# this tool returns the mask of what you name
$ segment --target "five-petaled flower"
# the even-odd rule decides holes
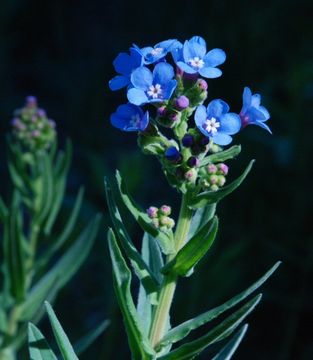
[[[130,55],[126,53],[120,53],[115,59],[113,63],[116,72],[120,74],[116,76],[110,80],[109,85],[110,89],[114,91],[118,90],[130,85],[130,77],[132,73],[136,68],[140,67],[143,63],[143,56],[138,50],[134,48],[130,48]]]
[[[134,71],[131,76],[131,82],[134,87],[129,89],[127,95],[129,102],[136,105],[141,105],[146,103],[161,102],[169,99],[173,93],[177,85],[177,81],[173,79],[174,75],[174,71],[172,66],[166,63],[162,62],[156,65],[152,73],[147,67],[143,66],[139,67]]]
[[[269,127],[265,123],[270,117],[268,110],[264,107],[260,105],[261,101],[261,97],[258,93],[253,95],[249,87],[245,87],[243,93],[243,106],[241,110],[239,115],[241,120],[241,123],[243,128],[249,125],[257,125],[268,131],[272,133]]]
[[[134,46],[142,55],[144,59],[144,63],[147,64],[153,64],[157,62],[162,61],[169,52],[173,51],[178,47],[181,45],[180,42],[175,39],[170,39],[161,42],[157,44],[153,47],[145,47],[140,49],[138,46],[134,45]]]
[[[198,36],[193,36],[190,40],[186,40],[184,44],[177,48],[172,51],[173,58],[178,67],[186,73],[190,74],[194,74],[198,73],[202,76],[206,78],[216,78],[222,75],[222,71],[215,67],[225,62],[226,56],[224,51],[220,49],[216,48],[208,52],[207,51],[206,43],[203,38]]]
[[[149,113],[147,112],[144,113],[142,109],[138,106],[131,104],[123,104],[118,107],[116,112],[111,115],[111,122],[113,126],[123,131],[128,131],[126,132],[135,131],[141,131],[145,130],[148,125],[149,121]]]
[[[241,127],[241,123],[240,118],[237,114],[233,113],[229,113],[229,107],[227,103],[219,99],[210,102],[206,108],[202,105],[197,108],[195,115],[195,121],[196,125],[201,132],[208,138],[212,140],[215,144],[220,145],[228,145],[232,140],[231,136],[239,131]]]

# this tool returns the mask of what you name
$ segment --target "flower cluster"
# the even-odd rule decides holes
[[[208,190],[216,191],[225,184],[226,180],[226,175],[228,174],[228,170],[229,170],[227,165],[223,163],[219,163],[217,164],[211,164],[207,165],[207,167],[200,169],[202,170],[200,174],[200,182],[201,186],[205,189],[210,189]]]
[[[175,221],[171,218],[169,217],[171,214],[171,207],[167,205],[164,205],[159,208],[152,206],[147,209],[147,213],[149,217],[151,220],[152,225],[156,228],[166,232],[172,229],[175,225]]]
[[[38,151],[46,149],[50,147],[56,136],[56,132],[55,129],[56,125],[54,121],[48,118],[45,111],[37,107],[37,99],[33,96],[28,96],[26,99],[26,103],[24,107],[15,111],[14,113],[14,117],[11,122],[13,134],[25,149],[29,151]]]
[[[139,145],[145,153],[157,155],[163,166],[164,171],[172,185],[179,186],[184,182],[196,184],[199,173],[199,168],[201,161],[208,152],[216,152],[232,142],[232,137],[249,124],[257,125],[270,132],[269,128],[265,123],[270,117],[269,112],[261,104],[261,96],[257,94],[252,94],[250,89],[246,87],[243,93],[243,107],[238,113],[230,111],[230,106],[222,99],[212,99],[207,106],[203,104],[208,95],[208,86],[207,79],[219,78],[223,73],[218,67],[226,61],[225,51],[217,48],[208,50],[205,40],[197,35],[182,43],[174,38],[159,43],[154,46],[140,48],[136,45],[130,48],[129,53],[120,53],[113,62],[114,67],[118,74],[110,81],[109,85],[112,90],[118,90],[126,87],[126,94],[128,102],[118,107],[115,113],[111,115],[111,122],[114,127],[124,131],[134,131],[139,133]],[[203,179],[204,187],[209,187],[213,190],[221,186],[224,180],[220,180],[214,184],[214,176],[213,180]],[[169,139],[160,132],[159,126],[172,129],[174,133],[173,139]]]

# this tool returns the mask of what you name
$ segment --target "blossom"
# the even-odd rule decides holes
[[[174,71],[172,66],[166,63],[162,62],[156,65],[152,73],[147,67],[143,66],[140,67],[133,72],[131,76],[131,82],[134,87],[128,90],[127,96],[130,103],[137,105],[141,105],[146,103],[161,102],[170,98],[174,91],[177,85],[177,81],[173,79],[174,75]]]
[[[149,121],[149,113],[147,112],[144,113],[142,109],[138,106],[131,104],[123,104],[118,107],[116,112],[111,115],[111,124],[115,127],[123,131],[141,131],[145,130],[148,125]]]
[[[132,72],[143,64],[143,58],[141,54],[138,50],[134,48],[130,48],[130,55],[126,53],[120,53],[115,59],[113,63],[114,69],[115,67],[116,72],[120,74],[111,79],[109,83],[109,86],[112,91],[118,90],[129,85],[130,83],[130,77]]]
[[[183,45],[173,50],[172,53],[174,60],[178,67],[186,73],[191,74],[196,74],[198,73],[202,76],[206,78],[216,78],[222,75],[222,71],[215,67],[225,62],[226,56],[224,51],[220,49],[216,48],[207,52],[206,42],[203,38],[198,36],[194,36],[188,41],[187,39]]]
[[[219,99],[217,99],[210,102],[206,108],[202,105],[197,108],[195,115],[195,121],[196,125],[201,132],[208,138],[218,145],[228,145],[232,140],[231,136],[239,131],[241,127],[241,123],[240,118],[237,114],[233,113],[229,113],[229,107],[227,103]]]
[[[265,123],[270,117],[268,110],[264,107],[260,105],[261,101],[261,97],[258,93],[253,95],[249,87],[245,87],[243,93],[243,106],[240,112],[239,117],[240,115],[241,123],[243,128],[250,124],[259,126],[268,131],[272,133],[269,127]]]
[[[140,49],[138,46],[134,45],[134,46],[142,55],[144,59],[144,63],[147,64],[152,64],[162,60],[169,52],[173,51],[178,47],[181,45],[180,42],[175,39],[171,39],[160,42],[153,47],[145,47]]]

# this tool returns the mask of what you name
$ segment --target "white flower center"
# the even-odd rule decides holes
[[[154,99],[156,99],[160,97],[161,97],[162,92],[161,85],[159,84],[155,84],[157,85],[152,85],[150,86],[148,91],[147,92],[148,95]]]
[[[220,123],[216,120],[217,119],[213,117],[210,119],[206,119],[202,126],[207,132],[212,134],[213,136],[219,130],[216,130],[220,127]]]
[[[198,57],[194,57],[193,59],[189,59],[188,63],[193,67],[197,69],[199,69],[203,67],[204,65],[204,61]]]
[[[140,126],[141,118],[139,114],[135,114],[137,115],[132,115],[131,118],[130,123],[129,121],[130,126],[136,128]]]
[[[158,47],[154,49],[150,52],[152,54],[150,55],[157,56],[163,53],[164,49],[160,47]]]

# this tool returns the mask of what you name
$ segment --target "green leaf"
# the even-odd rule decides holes
[[[226,318],[223,322],[216,326],[210,331],[205,335],[195,340],[188,343],[184,344],[176,349],[158,359],[162,360],[188,360],[192,359],[202,352],[206,347],[224,339],[230,335],[247,316],[247,315],[251,313],[261,299],[262,295],[260,294],[248,302],[233,314]]]
[[[79,355],[85,351],[102,333],[106,330],[110,323],[110,321],[109,320],[105,320],[95,327],[82,338],[73,345],[76,354]]]
[[[72,157],[72,146],[69,140],[66,145],[65,153],[61,152],[59,153],[58,158],[54,167],[54,175],[53,173],[54,181],[54,188],[53,203],[45,225],[44,230],[45,235],[49,235],[53,226],[60,209],[64,196],[67,175],[71,161]]]
[[[55,337],[64,360],[78,360],[78,358],[75,353],[71,344],[61,325],[54,312],[51,306],[48,302],[45,302],[46,309]]]
[[[111,258],[113,271],[113,280],[115,291],[123,316],[128,337],[129,344],[132,352],[133,360],[146,360],[155,358],[155,353],[151,345],[148,340],[147,336],[145,336],[132,298],[130,286],[131,286],[131,273],[122,255],[115,238],[113,231],[110,229],[108,232],[108,239]]]
[[[189,239],[195,235],[197,231],[201,228],[208,222],[212,219],[215,213],[216,209],[216,203],[214,203],[203,207],[196,210],[194,215],[193,215],[188,235],[188,239]]]
[[[119,172],[116,170],[116,178],[120,194],[121,197],[125,205],[131,213],[142,228],[142,229],[148,233],[153,237],[157,239],[164,254],[168,255],[175,252],[173,239],[172,232],[168,234],[161,231],[157,229],[151,224],[151,220],[145,212],[141,210],[139,206],[132,200],[127,191],[125,183],[122,178]]]
[[[24,245],[22,217],[20,206],[21,206],[21,200],[20,195],[16,190],[13,195],[13,196],[9,214],[6,219],[4,229],[4,260],[10,280],[9,279],[11,295],[19,301],[23,300],[25,296],[26,275]]]
[[[57,358],[49,346],[45,338],[38,328],[33,324],[29,322],[28,329],[28,336],[29,346],[30,360],[57,360]]]
[[[193,330],[205,324],[214,319],[226,311],[235,306],[250,295],[264,283],[274,272],[277,269],[281,262],[278,262],[270,269],[258,280],[245,290],[219,306],[199,315],[194,318],[187,321],[179,325],[171,330],[164,336],[159,345],[163,347],[169,344],[178,342],[189,334]]]
[[[162,273],[166,274],[170,273],[175,275],[186,276],[193,268],[205,255],[212,245],[215,239],[218,227],[218,220],[216,216],[199,230],[184,246],[177,254],[172,261],[171,261],[162,269]]]
[[[235,158],[241,151],[241,146],[239,145],[234,145],[228,149],[223,151],[212,154],[205,157],[201,162],[200,167],[205,166],[212,163],[216,163],[225,161],[231,159]]]
[[[238,177],[238,178],[228,185],[223,187],[220,189],[216,191],[208,191],[201,193],[197,195],[190,201],[189,206],[190,208],[195,209],[203,207],[209,204],[211,204],[215,203],[219,201],[226,196],[231,193],[237,188],[239,187],[250,171],[254,162],[254,160],[252,160],[247,167],[241,176]]]
[[[142,257],[149,267],[154,275],[158,282],[161,283],[163,279],[163,276],[160,270],[164,265],[161,251],[158,244],[155,239],[148,234],[144,233],[142,244]],[[143,285],[140,283],[139,289],[137,305],[137,312],[143,327],[145,334],[148,334],[150,329],[152,314],[152,306],[151,299],[148,295]]]
[[[0,221],[4,222],[6,217],[7,217],[8,214],[8,210],[6,206],[1,197],[0,198]]]
[[[142,258],[140,254],[136,248],[133,244],[131,239],[129,236],[121,218],[120,214],[116,205],[109,185],[107,180],[105,179],[105,184],[106,196],[110,214],[115,230],[120,241],[126,253],[130,260],[135,272],[148,294],[154,293],[154,298],[158,289],[159,284],[151,270],[147,264]]]
[[[26,300],[22,305],[22,320],[26,321],[32,319],[32,318],[40,307],[43,301],[47,298],[50,293],[55,294],[67,283],[78,270],[88,256],[93,245],[100,225],[101,216],[97,215],[86,227],[73,243],[58,261],[41,279],[31,290]]]
[[[212,360],[230,360],[237,349],[245,334],[248,328],[248,324],[245,324],[231,339],[221,350]]]

